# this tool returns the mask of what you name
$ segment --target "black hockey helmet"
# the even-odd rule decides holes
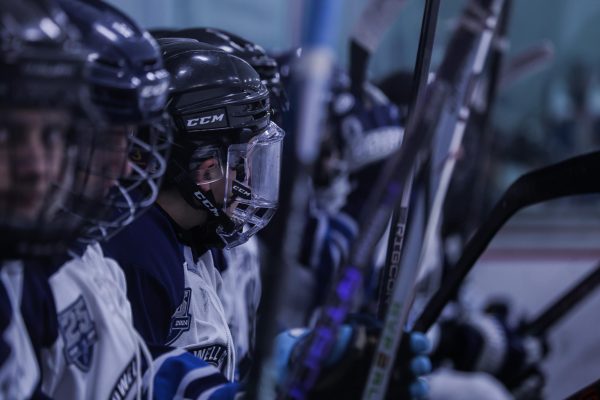
[[[0,0],[0,12],[2,16],[0,23],[2,45],[0,57],[0,103],[4,106],[39,106],[66,105],[70,107],[83,100],[82,91],[87,87],[83,84],[84,66],[82,62],[87,54],[78,43],[79,33],[69,22],[64,12],[53,1],[34,1],[14,2],[7,0]]]
[[[277,61],[272,57],[260,46],[239,36],[221,29],[213,28],[201,27],[199,28],[190,28],[177,31],[171,36],[180,37],[185,37],[195,39],[201,42],[210,44],[226,52],[241,58],[250,64],[258,73],[263,83],[269,89],[272,112],[271,119],[281,126],[281,115],[289,110],[289,101],[285,90],[281,80]]]
[[[85,69],[87,54],[78,43],[79,35],[64,13],[54,2],[43,0],[0,0],[0,255],[1,259],[45,256],[63,252],[68,242],[80,232],[82,222],[77,218],[66,218],[62,213],[67,192],[71,190],[75,179],[78,152],[82,143],[83,119],[90,112]]]
[[[88,222],[90,226],[86,236],[87,240],[107,239],[154,202],[158,193],[160,180],[166,169],[166,158],[170,145],[170,127],[165,111],[170,76],[164,67],[159,48],[152,36],[119,10],[100,0],[59,0],[60,4],[81,32],[83,44],[92,51],[89,58],[89,80],[91,87],[91,99],[105,122],[105,126],[97,126],[84,163],[89,165],[90,178],[83,182],[86,188],[77,191],[72,200],[74,213],[90,215],[88,209],[97,210]]]
[[[192,39],[176,38],[164,38],[158,40],[162,50],[166,68],[173,77],[169,91],[168,111],[176,126],[171,158],[167,172],[167,180],[176,186],[181,194],[192,207],[205,211],[209,222],[203,225],[201,235],[204,245],[230,248],[242,243],[268,223],[277,206],[280,168],[280,156],[283,131],[270,121],[269,110],[269,93],[255,70],[245,61],[210,45]],[[224,194],[207,187],[210,183],[222,181],[225,185]]]
[[[177,38],[178,36],[176,35],[177,29],[167,28],[152,28],[147,31],[156,39],[167,38]]]

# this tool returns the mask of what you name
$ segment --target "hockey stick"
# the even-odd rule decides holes
[[[458,116],[449,121],[454,132],[449,136],[442,131],[436,147],[437,152],[432,155],[432,163],[434,167],[431,173],[429,191],[436,193],[430,206],[429,216],[419,263],[419,277],[423,276],[430,267],[442,264],[436,261],[437,255],[435,245],[441,229],[444,207],[454,171],[462,147],[463,137],[467,128],[477,124],[481,126],[478,132],[484,145],[489,132],[487,128],[496,95],[503,56],[507,48],[507,29],[510,10],[511,0],[505,0],[500,14],[497,20],[497,32],[488,31],[487,38],[491,37],[491,42],[484,42],[480,52],[479,60],[473,67],[473,73],[471,92],[465,96],[465,103],[459,106]],[[471,157],[481,157],[483,151],[479,151]],[[485,74],[483,69],[487,64],[489,73]],[[451,138],[444,141],[444,136]],[[486,98],[482,100],[484,94]]]
[[[442,110],[453,98],[455,89],[464,71],[472,50],[479,36],[476,28],[480,28],[475,22],[483,9],[483,16],[487,17],[486,6],[491,0],[471,0],[463,26],[453,37],[447,54],[452,54],[443,61],[438,74],[438,79],[431,85],[427,87],[423,98],[419,99],[406,128],[408,134],[404,144],[388,159],[379,178],[370,194],[360,219],[360,233],[352,248],[351,256],[352,264],[346,264],[338,273],[336,283],[322,311],[315,327],[305,342],[297,361],[290,372],[285,388],[288,396],[292,398],[303,398],[316,381],[322,365],[335,344],[338,330],[352,307],[355,295],[361,287],[364,272],[369,268],[374,247],[385,229],[391,213],[401,194],[401,182],[406,182],[419,156],[424,152],[436,128]]]
[[[600,180],[596,178],[600,167],[600,150],[566,160],[562,162],[525,174],[512,184],[497,203],[488,217],[475,233],[466,245],[461,257],[445,279],[442,285],[426,306],[414,325],[414,329],[423,332],[427,331],[438,317],[444,307],[459,288],[463,280],[498,231],[510,217],[518,211],[532,205],[562,197],[585,194],[600,193]]]
[[[520,333],[535,336],[542,336],[553,326],[558,322],[570,311],[597,288],[600,284],[600,262],[594,270],[578,282],[575,286],[549,306],[533,320],[520,328]]]
[[[407,0],[371,0],[366,6],[354,26],[351,36],[352,40],[370,54],[374,53],[386,32],[396,19],[401,9],[405,4]]]
[[[534,45],[522,51],[505,62],[498,63],[497,82],[495,91],[505,90],[519,80],[536,72],[554,59],[554,49],[551,43],[545,40],[541,43]],[[470,215],[466,222],[467,232],[473,232],[483,217],[484,200],[491,163],[490,151],[492,144],[492,133],[489,126],[489,110],[493,109],[491,102],[497,96],[489,89],[487,99],[482,105],[487,111],[482,115],[480,123],[484,132],[481,146],[477,156],[478,160],[474,165],[480,165],[479,173],[475,180],[472,198]],[[501,44],[499,48],[506,50],[506,46]]]
[[[414,176],[411,176],[404,186],[401,202],[392,215],[386,255],[386,262],[382,272],[378,295],[377,310],[378,319],[383,319],[387,310],[400,265],[407,223]],[[417,56],[414,69],[410,108],[409,113],[414,109],[419,94],[423,92],[427,83],[433,45],[437,23],[437,18],[440,4],[440,0],[427,0],[424,7]]]
[[[264,373],[272,363],[274,358],[273,349],[274,339],[279,328],[278,318],[283,297],[291,283],[288,282],[292,265],[298,258],[299,249],[301,245],[298,233],[304,229],[306,207],[308,202],[308,188],[312,169],[320,148],[319,127],[325,109],[323,100],[327,91],[334,62],[334,44],[337,38],[339,24],[344,2],[340,0],[312,0],[310,4],[307,28],[303,39],[304,49],[296,69],[294,99],[297,105],[297,112],[294,119],[295,152],[284,159],[286,172],[294,177],[291,193],[283,193],[282,210],[287,213],[287,224],[278,228],[280,236],[284,238],[282,246],[276,246],[276,254],[271,255],[268,267],[263,278],[263,292],[261,304],[261,313],[263,318],[258,321],[257,328],[254,366],[251,370],[247,395],[250,399],[271,397],[273,393],[264,393],[270,386],[272,377]]]
[[[406,3],[406,0],[371,0],[366,5],[354,26],[351,36],[350,45],[350,54],[349,75],[351,79],[352,87],[355,93],[360,93],[362,88],[362,84],[367,81],[367,71],[368,63],[372,54],[376,51],[383,37],[387,31],[396,20],[399,13]]]
[[[479,138],[475,138],[478,147],[476,152],[472,155],[474,159],[472,164],[477,168],[473,181],[473,187],[470,193],[468,206],[470,210],[464,222],[463,234],[465,239],[475,230],[482,217],[485,194],[485,189],[487,185],[487,177],[491,168],[490,154],[493,142],[493,131],[490,123],[495,101],[500,87],[506,52],[509,50],[508,29],[513,0],[507,0],[498,24],[498,36],[494,44],[490,62],[489,79],[480,81],[481,86],[478,91],[482,94],[480,99],[474,101],[474,114],[471,119],[472,127],[475,131],[470,134],[480,134]]]
[[[503,0],[483,3],[484,8],[474,15],[467,14],[463,19],[458,32],[462,29],[469,29],[476,32],[476,40],[473,44],[468,67],[462,74],[464,82],[456,100],[459,105],[458,119],[455,123],[447,152],[450,156],[446,160],[436,189],[432,206],[425,230],[424,240],[417,263],[407,262],[401,264],[389,308],[371,367],[368,382],[363,395],[363,399],[383,399],[392,371],[402,335],[397,333],[405,326],[416,285],[417,274],[425,261],[439,227],[443,203],[456,160],[452,155],[458,151],[470,112],[470,106],[490,49],[496,28],[497,21],[503,9]],[[448,135],[439,129],[435,132],[439,135]],[[443,146],[445,140],[440,140]],[[448,105],[455,108],[455,104]],[[446,128],[442,123],[441,128]]]

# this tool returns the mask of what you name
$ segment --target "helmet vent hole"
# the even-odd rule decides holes
[[[142,61],[142,65],[144,69],[149,69],[154,68],[158,65],[159,61],[159,60],[158,60],[154,58],[150,59],[147,59]]]
[[[116,69],[120,67],[119,63],[113,60],[107,59],[109,58],[100,57],[95,60],[95,62],[98,64],[107,67]]]

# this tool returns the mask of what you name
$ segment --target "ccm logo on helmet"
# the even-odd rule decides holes
[[[186,120],[186,126],[189,127],[193,127],[210,124],[217,122],[222,122],[224,118],[224,113],[220,113],[222,114],[217,114],[205,116],[201,117],[193,118]]]
[[[232,186],[232,191],[237,194],[237,195],[243,199],[250,200],[251,198],[251,191],[246,187],[238,183],[234,183]]]
[[[215,216],[218,217],[219,213],[217,209],[210,201],[202,192],[198,190],[193,193],[194,197],[200,201],[204,207]]]

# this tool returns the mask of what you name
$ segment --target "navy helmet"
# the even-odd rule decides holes
[[[78,31],[70,23],[64,12],[53,2],[45,0],[27,0],[15,1],[1,0],[0,5],[0,255],[1,259],[41,257],[64,252],[68,243],[78,235],[82,227],[81,220],[64,213],[68,191],[72,191],[78,173],[77,161],[81,154],[83,134],[91,125],[89,119],[93,113],[90,106],[88,85],[86,79],[86,62],[88,53],[80,46]]]
[[[211,45],[184,38],[164,38],[158,40],[162,50],[166,68],[173,77],[169,91],[169,102],[168,111],[175,124],[174,141],[167,174],[168,184],[176,187],[188,204],[208,215],[208,221],[195,231],[195,237],[206,247],[233,247],[244,242],[268,223],[276,209],[279,189],[280,157],[283,131],[270,121],[269,107],[269,93],[255,70],[245,61]],[[213,188],[212,183],[226,187],[224,191]]]
[[[0,21],[0,39],[2,44],[0,58],[0,103],[4,106],[41,106],[66,105],[70,107],[82,101],[86,97],[81,93],[87,88],[84,82],[86,52],[79,43],[79,31],[69,22],[65,13],[53,1],[34,1],[14,2],[3,0],[0,4],[0,10],[2,17]]]
[[[263,83],[269,91],[271,108],[271,120],[282,126],[281,119],[284,113],[289,110],[289,101],[280,76],[278,65],[276,60],[272,57],[260,46],[246,39],[227,31],[221,29],[204,27],[198,28],[190,28],[172,32],[164,31],[152,31],[156,35],[162,35],[159,37],[179,37],[195,39],[201,42],[210,44],[228,53],[241,58],[252,66],[258,73]]]
[[[119,10],[100,0],[58,0],[61,5],[82,33],[82,43],[90,49],[88,78],[91,88],[91,100],[100,113],[105,125],[97,127],[87,158],[93,160],[89,173],[92,178],[83,183],[86,187],[78,192],[73,201],[75,212],[89,215],[87,208],[98,210],[88,222],[90,226],[86,239],[96,240],[110,237],[154,202],[158,193],[161,178],[166,168],[166,159],[170,145],[170,123],[165,112],[170,76],[164,67],[159,48],[152,36]]]

